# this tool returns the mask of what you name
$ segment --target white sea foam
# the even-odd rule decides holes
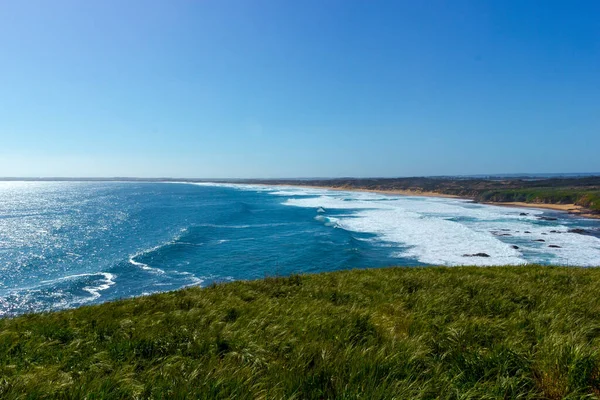
[[[329,226],[337,227],[356,232],[373,233],[383,242],[395,243],[405,249],[398,252],[396,256],[412,258],[424,263],[450,265],[472,264],[483,265],[538,263],[548,263],[587,266],[600,264],[600,238],[567,232],[568,228],[559,221],[547,226],[536,224],[537,217],[545,212],[534,208],[528,209],[476,204],[459,199],[413,196],[398,196],[356,191],[336,191],[324,189],[289,186],[275,186],[244,184],[225,184],[205,182],[199,184],[205,186],[220,186],[246,190],[267,192],[274,196],[289,197],[282,203],[290,206],[314,208],[320,213],[325,210],[346,210],[347,214],[315,219]],[[486,253],[490,257],[465,257],[464,254]],[[562,233],[550,233],[551,229]]]
[[[86,273],[69,275],[62,277],[56,278],[56,279],[40,281],[40,284],[44,284],[42,285],[56,283],[61,281],[70,280],[75,280],[83,277],[87,277],[101,275],[106,279],[112,280],[115,277],[114,274],[109,273],[105,272],[99,272],[95,273]]]
[[[192,282],[183,286],[183,287],[198,286],[200,286],[205,280],[204,278],[200,278],[189,272],[175,272],[176,274],[184,276]]]
[[[98,272],[96,273],[89,273],[75,274],[62,277],[51,280],[41,281],[40,283],[44,285],[51,284],[67,280],[76,280],[81,278],[97,276],[102,276],[102,279],[100,279],[100,284],[93,286],[86,286],[81,289],[91,294],[93,297],[87,300],[90,301],[95,299],[101,296],[99,292],[107,289],[115,284],[115,280],[116,276],[114,274],[106,272]]]
[[[167,246],[177,243],[188,230],[188,228],[182,228],[172,239],[161,244],[139,252],[130,256],[128,262],[138,268],[139,268],[154,274],[158,274],[160,275],[165,274],[165,271],[161,269],[156,267],[152,267],[149,265],[136,260],[136,258],[155,251]],[[184,243],[183,244],[189,245],[192,243]]]
[[[280,191],[276,191],[270,192],[271,195],[284,196],[301,196],[312,195],[304,191],[284,190],[278,190]]]
[[[382,241],[393,243],[405,248],[397,253],[398,257],[412,258],[427,264],[457,265],[466,264],[482,265],[517,264],[540,262],[586,266],[599,264],[600,260],[600,238],[567,232],[567,227],[557,222],[549,227],[535,223],[542,210],[527,209],[527,215],[521,215],[523,209],[474,204],[464,200],[410,196],[394,197],[361,192],[332,192],[327,195],[309,198],[289,198],[283,203],[290,206],[335,210],[345,210],[344,214],[324,219],[316,219],[353,232],[373,233]],[[464,257],[478,253],[486,253],[490,257]],[[550,233],[551,229],[562,233]],[[546,242],[535,242],[540,239]],[[551,245],[560,247],[547,247]]]
[[[313,196],[328,193],[332,191],[326,189],[302,187],[295,186],[277,185],[253,184],[226,183],[210,182],[172,182],[175,183],[190,184],[199,186],[212,187],[224,187],[247,191],[268,192],[273,195],[282,196]]]
[[[179,183],[190,184],[200,186],[219,187],[223,187],[234,188],[239,190],[262,191],[271,191],[275,188],[271,186],[262,185],[258,184],[248,184],[228,183],[206,182],[172,182],[175,183]]]
[[[279,196],[289,197],[290,196],[310,196],[325,195],[332,192],[326,189],[294,187],[280,186],[277,187],[270,187],[272,191],[268,194]]]
[[[150,266],[144,263],[136,261],[135,258],[136,257],[140,255],[159,248],[161,246],[159,246],[143,253],[139,253],[129,258],[129,263],[137,267],[155,274],[165,274],[165,271],[159,268],[153,267]]]
[[[103,275],[105,279],[102,279],[100,284],[96,286],[87,286],[82,289],[86,291],[92,295],[92,298],[89,300],[94,300],[100,297],[101,295],[99,292],[107,289],[116,283],[114,282],[115,275],[110,273],[104,272],[96,274],[89,274],[92,275]]]
[[[327,217],[326,217],[322,215],[318,215],[314,217],[315,220],[321,222],[326,222],[328,221]]]

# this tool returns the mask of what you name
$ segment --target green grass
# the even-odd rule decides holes
[[[591,190],[568,188],[535,188],[531,189],[518,189],[492,190],[484,192],[477,197],[477,200],[482,201],[511,202],[542,203],[553,204],[576,204],[590,209],[595,212],[600,212],[600,191],[596,190]]]
[[[62,399],[199,398],[392,399],[446,398],[451,399],[510,398],[533,399],[596,398],[600,391],[600,269],[529,267],[396,268],[360,270],[229,283],[204,289],[194,288],[60,312],[28,315],[0,321],[0,399],[58,398]]]

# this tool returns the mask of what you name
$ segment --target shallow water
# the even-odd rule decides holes
[[[360,192],[342,192],[302,188],[217,184],[110,182],[0,182],[0,315],[64,308],[220,281],[260,278],[269,275],[395,265],[484,265],[533,263],[589,266],[600,264],[600,221],[581,219],[557,212],[481,205],[458,199],[390,196]],[[571,228],[585,228],[591,235],[568,233]],[[465,257],[477,253],[486,253],[490,257]],[[556,217],[556,221],[539,220],[540,216]]]

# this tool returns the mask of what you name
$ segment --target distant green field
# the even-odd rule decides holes
[[[194,288],[55,313],[37,314],[0,320],[0,399],[128,399],[132,398],[183,399],[191,398],[288,399],[362,398],[367,399],[451,399],[518,398],[525,399],[596,398],[600,393],[600,269],[529,266],[519,267],[394,268],[359,270],[229,283],[204,289]]]
[[[600,211],[600,191],[594,190],[586,190],[563,188],[535,188],[531,189],[518,189],[496,190],[486,191],[478,196],[477,200],[482,201],[513,202],[544,203],[551,204],[574,204],[589,208],[594,211]]]

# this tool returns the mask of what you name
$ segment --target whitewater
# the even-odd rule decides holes
[[[554,211],[484,205],[461,199],[391,195],[285,186],[246,185],[215,183],[69,182],[0,182],[0,316],[17,315],[26,312],[61,309],[186,287],[243,279],[258,279],[266,276],[388,266],[469,265],[481,266],[536,263],[548,265],[595,266],[600,265],[600,221],[585,219]]]

